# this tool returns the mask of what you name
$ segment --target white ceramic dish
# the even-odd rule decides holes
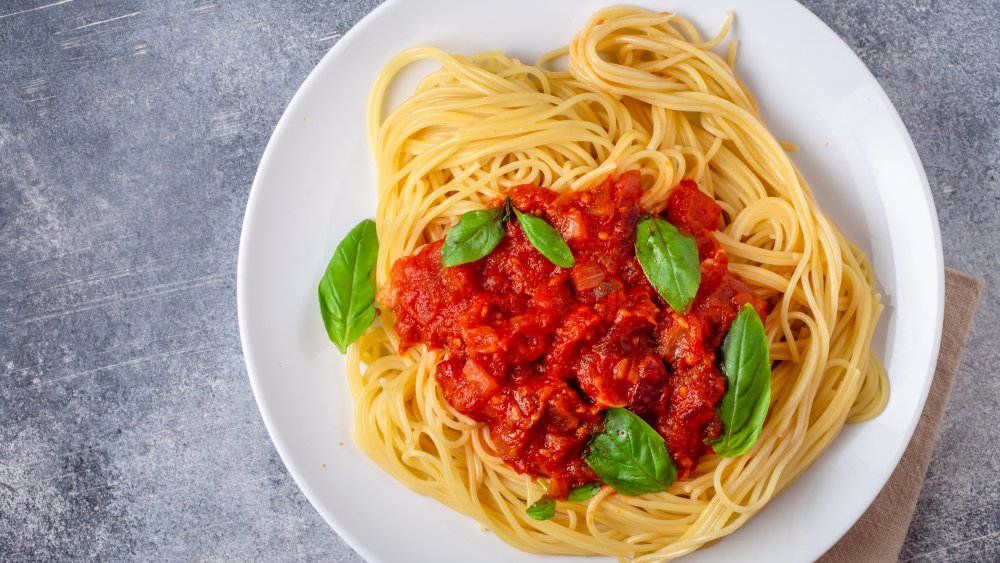
[[[264,420],[277,449],[302,491],[332,527],[366,558],[379,561],[548,561],[564,559],[522,554],[481,529],[479,524],[407,489],[382,472],[355,448],[351,439],[353,406],[345,379],[344,359],[325,336],[317,305],[316,286],[339,239],[361,219],[375,215],[374,173],[365,124],[368,91],[381,65],[402,48],[427,43],[455,52],[501,49],[527,60],[568,41],[591,13],[608,2],[593,0],[507,0],[500,2],[457,0],[389,0],[347,33],[312,72],[285,111],[262,158],[247,207],[240,247],[237,287],[240,327],[249,376]],[[844,534],[868,506],[896,466],[919,417],[932,376],[939,344],[943,302],[943,266],[936,215],[927,182],[908,134],[884,92],[851,50],[815,16],[790,0],[759,2],[732,0],[637,1],[633,4],[678,11],[710,34],[721,25],[727,8],[737,13],[735,35],[742,41],[737,70],[757,97],[772,131],[802,148],[794,157],[823,208],[872,259],[887,307],[875,344],[889,372],[893,392],[886,412],[871,422],[848,426],[812,468],[746,526],[715,545],[692,554],[685,561],[732,560],[801,561],[815,559]]]

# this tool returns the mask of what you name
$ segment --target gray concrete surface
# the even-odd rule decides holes
[[[270,443],[253,401],[240,350],[235,305],[235,265],[242,214],[258,159],[286,103],[325,51],[378,1],[252,2],[141,0],[0,0],[0,560],[359,560],[304,500]],[[875,74],[899,110],[925,163],[941,221],[946,264],[985,278],[988,283],[902,558],[907,561],[1000,561],[1000,399],[1000,351],[996,345],[1000,199],[1000,4],[993,0],[963,2],[883,0],[809,0],[805,3],[847,41]]]

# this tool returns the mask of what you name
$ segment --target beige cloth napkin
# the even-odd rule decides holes
[[[964,352],[966,340],[978,301],[983,281],[948,268],[945,277],[945,306],[941,345],[934,378],[921,418],[899,464],[882,490],[868,509],[843,538],[820,559],[819,563],[839,563],[896,562],[901,551],[931,457],[950,392]]]

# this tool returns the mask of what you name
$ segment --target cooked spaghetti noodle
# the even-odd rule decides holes
[[[723,225],[715,235],[729,257],[729,268],[770,304],[766,325],[772,363],[771,407],[760,438],[750,452],[734,459],[705,455],[689,479],[675,482],[667,492],[625,498],[608,487],[585,503],[560,502],[555,517],[545,521],[531,520],[524,510],[544,493],[541,483],[510,468],[496,453],[487,427],[459,413],[445,401],[433,375],[441,353],[419,344],[400,355],[390,309],[348,352],[350,380],[356,404],[355,441],[367,455],[405,485],[474,518],[509,544],[530,552],[608,555],[640,561],[664,560],[686,554],[739,528],[816,459],[847,421],[861,421],[879,414],[888,399],[888,381],[871,348],[871,336],[881,309],[869,262],[822,213],[781,145],[764,125],[753,98],[734,73],[735,42],[723,57],[714,53],[729,32],[731,17],[717,36],[705,41],[691,24],[676,15],[617,7],[596,13],[570,44],[530,66],[496,51],[467,57],[424,46],[404,51],[387,64],[374,86],[368,123],[378,172],[378,286],[386,284],[394,261],[441,237],[462,213],[486,207],[519,184],[535,184],[559,191],[583,189],[628,170],[640,171],[645,189],[641,203],[648,212],[663,210],[669,191],[683,179],[693,179],[723,209]],[[386,116],[383,109],[390,84],[402,69],[422,59],[440,63],[440,68],[423,79],[412,96]],[[556,61],[568,56],[568,70],[556,70]]]

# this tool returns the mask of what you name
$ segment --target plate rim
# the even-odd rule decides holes
[[[295,114],[313,83],[318,82],[339,52],[348,48],[352,41],[371,27],[396,6],[419,0],[387,0],[366,14],[337,41],[311,70],[284,109],[268,139],[254,175],[243,216],[237,260],[236,299],[241,348],[254,399],[272,444],[299,489],[332,530],[366,560],[378,561],[378,557],[345,526],[340,523],[340,518],[325,508],[316,491],[304,474],[304,469],[294,461],[286,443],[279,438],[274,413],[265,407],[260,373],[252,361],[251,330],[245,312],[250,305],[247,301],[247,261],[250,235],[258,207],[257,203],[263,190],[265,172],[275,158],[280,139],[289,133]],[[915,410],[905,428],[905,440],[901,439],[888,459],[892,460],[892,468],[881,482],[879,491],[891,477],[910,442],[923,412],[934,377],[942,336],[944,312],[944,278],[943,249],[936,207],[925,170],[912,138],[898,111],[879,81],[850,45],[820,17],[795,0],[780,0],[820,25],[845,48],[860,66],[874,88],[874,92],[888,109],[888,114],[904,143],[908,155],[915,167],[929,215],[934,246],[937,296],[934,314],[933,350],[930,355],[927,375],[924,379]],[[816,557],[823,555],[845,535],[861,517],[878,495],[877,490],[861,511],[844,524],[832,541],[821,542],[824,548],[817,551]]]

